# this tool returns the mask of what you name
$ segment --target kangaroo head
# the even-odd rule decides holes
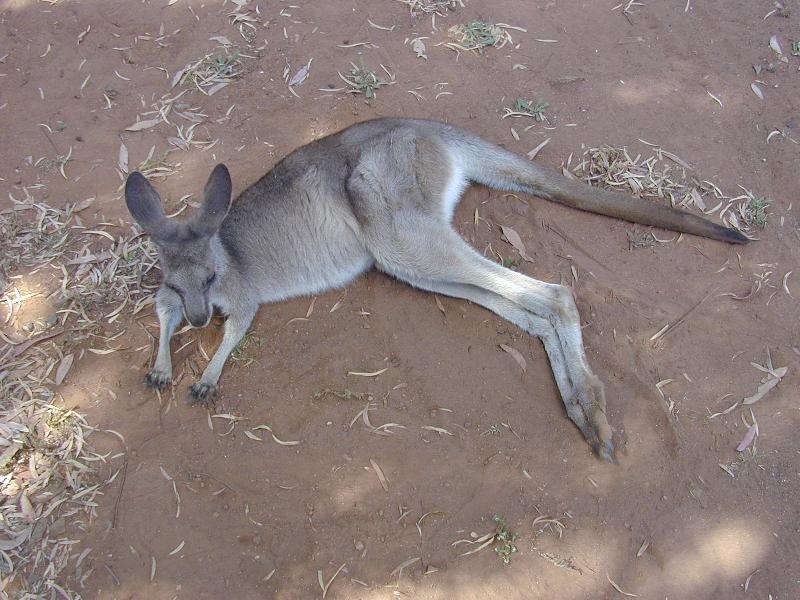
[[[163,212],[160,196],[140,172],[132,172],[127,178],[125,190],[126,204],[131,214],[158,247],[160,265],[164,276],[163,284],[178,294],[182,302],[184,317],[193,327],[203,327],[210,321],[213,309],[209,293],[224,262],[221,258],[217,234],[231,206],[231,178],[226,166],[220,164],[214,168],[205,187],[203,204],[199,212],[187,221],[168,219]]]

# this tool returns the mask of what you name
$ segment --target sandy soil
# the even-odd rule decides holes
[[[169,90],[173,73],[217,47],[223,35],[247,53],[244,76],[210,97],[190,90],[184,100],[205,114],[195,139],[220,141],[211,149],[175,149],[168,159],[181,167],[157,185],[172,209],[190,192],[196,198],[213,163],[226,161],[239,192],[295,146],[373,116],[401,115],[448,120],[523,154],[550,137],[537,160],[554,167],[584,146],[625,145],[635,154],[651,151],[640,139],[660,145],[694,165],[696,178],[712,180],[733,196],[741,186],[773,199],[763,239],[744,248],[693,238],[629,251],[628,224],[473,187],[456,212],[455,226],[473,245],[515,257],[497,225],[513,225],[536,261],[518,267],[535,278],[567,282],[575,288],[591,363],[606,385],[619,465],[599,463],[565,414],[540,343],[479,307],[443,297],[440,301],[373,272],[345,290],[319,295],[307,320],[308,297],[262,308],[252,330],[258,339],[223,374],[217,419],[184,404],[187,388],[219,339],[219,326],[178,336],[176,363],[180,383],[160,400],[142,385],[157,324],[149,310],[106,326],[122,350],[105,356],[85,355],[57,391],[92,422],[125,435],[124,472],[105,491],[90,529],[73,533],[95,569],[82,590],[74,580],[65,582],[87,598],[315,598],[342,565],[326,597],[362,599],[619,598],[619,589],[642,598],[797,598],[800,524],[798,464],[798,276],[798,257],[798,58],[789,52],[798,14],[765,18],[772,1],[695,0],[634,6],[627,17],[611,2],[473,1],[436,23],[393,0],[252,2],[255,36],[249,48],[230,16],[235,4],[193,0],[129,2],[7,0],[2,3],[0,184],[9,191],[41,182],[33,195],[56,206],[94,196],[86,222],[131,222],[119,195],[118,150],[123,140],[133,166],[144,160],[152,145],[161,154],[176,130],[165,123],[137,133],[123,130]],[[441,46],[448,26],[475,18],[514,25],[512,45],[461,56]],[[756,454],[735,452],[751,414],[740,407],[714,419],[706,418],[756,391],[769,348],[774,365],[790,367],[784,381],[752,408],[759,425]],[[373,100],[327,89],[343,86],[338,74],[360,58],[373,70],[384,64],[397,78]],[[453,543],[492,531],[492,515],[504,515],[519,548],[507,567],[490,548],[461,557],[473,545]],[[499,118],[516,97],[547,99],[551,128]],[[760,75],[763,101],[751,91],[754,63],[776,59],[768,40],[779,33],[789,62]],[[381,437],[350,421],[372,400],[371,423],[398,423],[406,427]],[[64,155],[73,147],[66,177],[32,166],[38,157]],[[22,307],[7,331],[46,316],[47,307],[33,302]],[[291,94],[284,80],[313,58],[309,78]],[[704,299],[681,324],[655,343],[649,338]],[[742,302],[721,293],[747,294],[757,276],[768,272],[762,290]],[[417,58],[405,40],[424,36],[428,59]],[[499,344],[516,347],[528,361],[525,374]],[[541,514],[561,520],[564,530],[535,522]],[[348,372],[385,370],[378,378],[348,377]],[[378,464],[388,481],[385,491],[371,464]],[[292,445],[276,444],[261,424]],[[353,391],[347,399],[322,390]],[[99,452],[115,446],[98,437]]]

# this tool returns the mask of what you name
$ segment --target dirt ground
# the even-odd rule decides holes
[[[91,423],[124,435],[125,455],[101,467],[98,481],[121,469],[99,498],[93,523],[68,530],[91,573],[82,583],[72,570],[63,583],[86,599],[257,598],[583,599],[594,598],[790,599],[800,597],[800,457],[797,450],[800,271],[798,176],[799,59],[790,52],[800,14],[771,14],[773,1],[694,0],[614,7],[615,2],[472,1],[436,20],[395,0],[352,0],[345,2],[251,0],[250,4],[193,0],[128,2],[6,0],[2,4],[0,55],[0,185],[13,194],[28,185],[34,197],[55,206],[95,198],[82,216],[87,225],[113,232],[131,224],[120,195],[119,148],[125,143],[131,167],[170,148],[174,173],[155,182],[171,211],[196,200],[211,166],[225,161],[239,193],[289,151],[315,138],[374,116],[411,116],[446,120],[523,154],[550,138],[536,160],[555,168],[584,148],[610,144],[644,156],[655,143],[692,164],[696,179],[713,181],[732,197],[744,188],[773,199],[760,240],[742,248],[686,236],[675,242],[630,250],[629,224],[476,187],[464,194],[454,225],[475,247],[513,259],[517,252],[501,238],[499,225],[514,226],[534,259],[517,267],[532,276],[574,287],[591,364],[605,383],[619,464],[600,463],[565,414],[540,343],[478,306],[425,294],[374,272],[341,291],[292,301],[261,308],[250,345],[224,371],[216,414],[184,404],[188,387],[220,338],[219,323],[201,333],[185,331],[173,343],[178,385],[160,398],[143,386],[157,328],[152,308],[104,324],[113,354],[85,354],[55,391]],[[242,50],[243,75],[209,97],[190,85],[170,89],[174,73],[223,44],[222,36]],[[159,99],[184,89],[186,106],[202,109],[194,140],[218,141],[212,148],[171,146],[167,139],[192,123],[177,117],[140,131],[125,131]],[[478,55],[446,49],[447,27],[474,19],[509,24],[513,42]],[[743,406],[709,419],[757,390],[769,352],[774,367],[789,367],[782,382],[751,408],[758,422],[757,451],[736,452],[752,416]],[[383,64],[396,79],[372,100],[342,91],[341,73],[359,60],[383,76]],[[463,542],[494,531],[493,515],[503,515],[518,548],[507,567],[492,547],[462,557],[479,545]],[[517,97],[548,100],[548,122],[500,118]],[[49,314],[50,305],[31,300],[2,328],[8,335]],[[371,400],[370,423],[401,425],[379,436],[354,419]],[[35,165],[40,156],[66,156],[65,175]],[[291,93],[285,81],[312,59],[308,78]],[[89,438],[100,454],[119,448],[107,435]],[[514,346],[527,359],[526,373],[498,345]],[[408,40],[423,36],[427,58],[417,58]],[[780,62],[768,42],[777,33],[788,61]],[[756,76],[752,65],[764,61],[777,64]],[[650,341],[665,325],[677,323],[667,334]],[[347,374],[380,371],[374,378]]]

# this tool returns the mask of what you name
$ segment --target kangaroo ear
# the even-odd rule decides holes
[[[204,200],[201,212],[192,220],[191,229],[201,235],[210,236],[218,231],[231,206],[232,198],[232,184],[230,174],[225,164],[218,164],[213,170],[206,184],[204,191]]]
[[[146,233],[157,239],[165,239],[175,232],[175,224],[168,221],[163,211],[160,197],[154,188],[141,173],[134,171],[127,177],[125,189],[125,197],[127,206],[131,214]]]

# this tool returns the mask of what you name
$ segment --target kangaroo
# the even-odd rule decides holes
[[[394,118],[366,121],[311,143],[291,153],[232,202],[232,181],[225,165],[216,165],[205,186],[203,203],[196,216],[186,221],[165,218],[159,195],[142,174],[133,171],[126,180],[125,197],[129,212],[157,246],[164,280],[156,295],[156,310],[161,330],[155,364],[145,379],[148,386],[160,389],[172,384],[170,339],[184,318],[194,328],[207,326],[215,309],[227,316],[222,342],[198,382],[191,386],[189,404],[213,402],[224,363],[246,332],[260,305],[343,287],[373,267],[417,288],[470,301],[486,308],[542,341],[567,414],[600,458],[614,462],[613,432],[605,416],[604,386],[588,365],[582,338],[580,318],[569,287],[543,282],[506,268],[482,256],[458,235],[450,223],[463,190],[472,182],[496,189],[534,195],[585,211],[738,244],[749,241],[743,234],[688,213],[570,180],[454,126],[434,121]]]

